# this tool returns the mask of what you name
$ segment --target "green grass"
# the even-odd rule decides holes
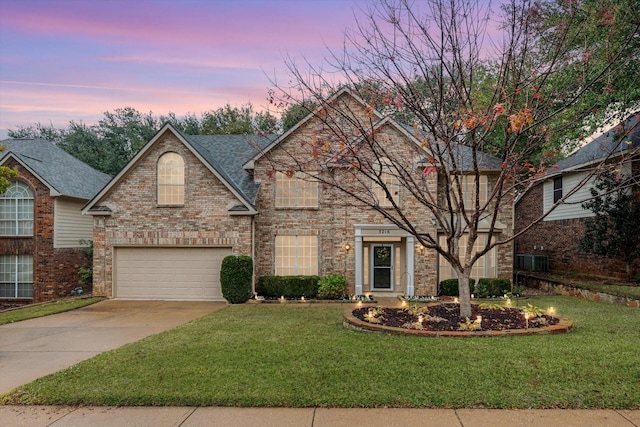
[[[563,271],[555,271],[547,273],[536,272],[533,276],[538,276],[563,283],[568,285],[591,290],[598,291],[624,297],[635,298],[640,298],[640,283],[634,282],[627,282],[623,280],[609,277],[581,274],[573,272]]]
[[[93,298],[71,299],[54,301],[47,303],[26,306],[22,308],[0,312],[0,325],[40,317],[72,310],[96,303],[103,298],[94,297]]]
[[[342,327],[342,306],[246,305],[233,306],[177,328],[103,354],[17,389],[0,399],[1,404],[100,405],[226,405],[239,406],[338,407],[549,408],[640,408],[640,309],[563,297],[541,297],[525,301],[542,308],[554,306],[560,314],[574,320],[574,331],[569,334],[490,338],[432,338],[395,336],[351,331]]]
[[[591,283],[586,283],[580,286],[585,288],[615,295],[624,296],[634,298],[640,298],[640,286],[628,285],[630,286],[622,285],[605,284]]]

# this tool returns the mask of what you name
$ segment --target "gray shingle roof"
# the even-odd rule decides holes
[[[451,142],[449,146],[450,152],[455,158],[456,167],[458,171],[468,172],[473,171],[473,149],[467,145]],[[481,171],[494,170],[500,170],[502,166],[502,160],[496,157],[478,150],[476,156],[478,167]],[[407,132],[413,135],[417,134],[418,138],[421,139],[425,136],[429,136],[424,132],[418,131],[408,126],[404,125]],[[451,169],[453,165],[450,154],[446,151],[442,153],[443,160],[448,161],[448,167]],[[433,149],[443,149],[435,145]]]
[[[558,173],[564,170],[587,164],[603,158],[611,153],[615,155],[636,148],[640,147],[640,111],[626,119],[623,125],[617,126],[606,132],[578,150],[573,154],[565,159],[558,162],[558,168],[553,170],[553,174]]]
[[[96,194],[110,181],[111,177],[92,168],[56,146],[52,142],[40,139],[7,139],[0,142],[6,148],[0,155],[0,164],[10,154],[16,157],[49,186],[62,195],[89,200]]]
[[[203,158],[231,185],[241,192],[253,205],[260,184],[255,183],[249,173],[243,169],[243,165],[273,141],[273,137],[253,135],[182,135]]]

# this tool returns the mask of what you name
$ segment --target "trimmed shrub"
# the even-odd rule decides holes
[[[478,282],[476,290],[478,298],[484,298],[502,296],[506,294],[511,292],[511,283],[509,279],[503,278],[480,278]]]
[[[243,303],[251,298],[251,286],[253,270],[253,264],[250,256],[239,256],[231,255],[223,258],[220,274],[221,289],[223,296],[229,303],[234,304]]]
[[[459,296],[458,278],[454,278],[452,279],[447,279],[440,282],[439,291],[438,295],[449,296]],[[469,287],[470,293],[473,293],[474,288],[475,284],[475,279],[471,278],[469,280]]]
[[[318,285],[318,293],[317,295],[319,299],[338,299],[344,296],[348,287],[348,282],[346,278],[339,274],[331,274],[320,278]]]
[[[93,286],[93,251],[94,247],[93,240],[86,240],[82,239],[78,242],[83,246],[80,250],[85,256],[87,260],[87,265],[80,267],[78,271],[79,278],[79,284],[89,288],[85,290],[91,290]]]
[[[299,298],[303,296],[306,298],[316,298],[318,291],[318,286],[319,276],[261,276],[258,280],[256,287],[257,294],[268,298],[278,298],[282,296],[286,298]]]

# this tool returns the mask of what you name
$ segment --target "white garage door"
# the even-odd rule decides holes
[[[115,279],[114,294],[115,298],[132,299],[169,300],[223,300],[219,279],[222,258],[232,253],[230,248],[139,248],[123,247],[115,249]]]

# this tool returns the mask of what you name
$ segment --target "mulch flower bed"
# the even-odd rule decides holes
[[[366,307],[356,309],[352,311],[353,316],[362,321],[382,326],[411,329],[418,329],[432,331],[461,331],[461,324],[477,323],[477,317],[482,316],[478,326],[474,326],[473,330],[484,331],[501,331],[511,329],[524,329],[539,328],[558,324],[561,319],[545,314],[540,314],[526,318],[523,309],[506,307],[502,309],[496,308],[481,308],[477,305],[472,305],[472,316],[467,323],[465,319],[460,319],[459,312],[459,304],[453,303],[443,303],[426,306],[422,313],[413,313],[406,308]]]

